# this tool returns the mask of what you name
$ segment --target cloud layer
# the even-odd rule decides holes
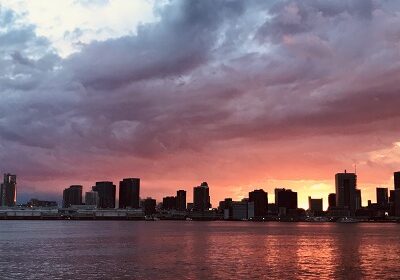
[[[210,182],[214,204],[225,196],[239,197],[255,187],[262,187],[270,192],[281,184],[301,192],[300,205],[305,206],[307,195],[324,196],[333,191],[333,174],[357,164],[360,186],[366,199],[375,199],[373,187],[381,183],[391,187],[391,173],[399,168],[399,155],[400,103],[398,78],[400,73],[400,5],[395,1],[261,1],[205,1],[172,1],[154,8],[158,21],[140,25],[135,34],[88,43],[77,52],[65,58],[60,57],[49,38],[38,35],[35,26],[24,21],[24,15],[0,6],[0,85],[2,100],[0,107],[0,170],[16,172],[20,179],[20,188],[27,192],[58,193],[69,184],[82,183],[88,188],[96,180],[110,179],[115,181],[125,176],[140,176],[143,180],[143,196],[150,195],[158,198],[173,193],[179,186],[189,190],[204,179]]]

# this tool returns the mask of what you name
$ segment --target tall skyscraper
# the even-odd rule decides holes
[[[376,189],[377,204],[379,206],[377,207],[384,208],[388,206],[389,199],[388,194],[388,188],[386,188],[379,187],[377,188]]]
[[[92,190],[98,192],[99,198],[99,208],[115,208],[115,206],[116,186],[111,182],[107,181],[104,181],[100,182],[96,182],[96,185],[92,187]]]
[[[394,189],[400,189],[400,171],[396,171],[398,172],[394,172]]]
[[[185,211],[186,209],[186,191],[184,190],[179,190],[177,191],[176,202],[176,209],[179,211]]]
[[[140,185],[140,179],[138,178],[127,178],[120,181],[119,186],[119,208],[138,208],[140,207],[139,203]]]
[[[200,186],[194,187],[193,198],[194,207],[193,209],[194,211],[203,212],[207,210],[211,207],[210,201],[209,188],[207,182],[203,182]]]
[[[355,192],[355,205],[356,205],[355,209],[357,210],[362,208],[362,200],[361,191],[360,189],[356,189]]]
[[[332,208],[336,207],[336,194],[334,193],[330,193],[328,196],[328,209],[332,209]]]
[[[254,217],[263,217],[267,216],[268,210],[268,193],[263,190],[264,189],[258,189],[260,190],[255,190],[251,192],[249,192],[249,202],[254,202]]]
[[[346,208],[350,210],[351,214],[354,214],[356,207],[356,197],[357,175],[354,173],[348,173],[345,169],[345,173],[338,173],[335,175],[336,197],[336,206],[340,208]]]
[[[71,186],[63,191],[63,207],[66,208],[71,207],[71,205],[81,205],[82,203],[82,186],[80,185],[71,185]]]
[[[282,207],[288,209],[297,209],[297,192],[293,192],[292,190],[282,188],[284,189],[275,189],[275,193],[277,197],[277,207],[280,208]]]
[[[4,176],[3,182],[0,187],[0,206],[11,207],[16,205],[17,192],[16,185],[16,175],[11,175],[13,174],[5,173]]]
[[[97,192],[95,191],[85,192],[85,205],[89,205],[97,207],[99,206],[99,196]]]

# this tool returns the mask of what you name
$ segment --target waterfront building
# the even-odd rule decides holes
[[[127,178],[120,181],[119,186],[119,208],[139,208],[140,185],[140,179],[138,178]]]
[[[328,196],[328,209],[331,209],[336,207],[336,194],[334,193],[330,193]]]
[[[277,207],[278,209],[283,208],[287,209],[285,210],[278,210],[285,213],[288,208],[289,209],[297,209],[297,192],[293,192],[292,190],[283,188],[284,189],[275,189],[275,193],[277,200]]]
[[[92,190],[97,192],[99,197],[99,208],[115,208],[115,206],[116,186],[112,183],[114,182],[106,181],[102,181],[100,182],[96,182],[95,186],[92,187]]]
[[[396,171],[398,172],[394,172],[394,189],[400,189],[400,171]]]
[[[16,175],[13,175],[9,173],[5,173],[4,175],[3,182],[0,187],[0,206],[7,207],[12,207],[16,205],[17,194],[16,181]]]
[[[176,208],[177,203],[176,202],[176,197],[174,196],[168,196],[163,198],[162,207],[162,209],[167,210],[175,210]]]
[[[347,173],[346,169],[344,173],[337,173],[335,176],[336,200],[336,207],[341,208],[347,208],[353,216],[356,209],[357,203],[356,193],[357,179],[357,175],[354,173],[348,173]]]
[[[186,191],[184,190],[179,190],[177,191],[176,200],[176,209],[179,211],[186,211]]]
[[[92,206],[97,207],[99,206],[99,197],[98,192],[94,191],[90,191],[85,193],[85,205],[88,205]]]
[[[32,207],[43,208],[57,208],[58,206],[57,202],[55,201],[46,201],[33,198],[27,202],[26,206],[29,207],[34,208]]]
[[[308,198],[309,206],[309,210],[315,213],[321,213],[323,210],[323,200],[322,198],[318,199],[314,199],[309,196]]]
[[[361,191],[360,189],[356,189],[355,192],[355,202],[356,208],[354,209],[358,210],[362,208],[362,200]]]
[[[72,206],[70,205],[81,205],[82,203],[82,186],[80,185],[72,185],[68,188],[64,189],[63,194],[63,206],[64,208],[68,208]]]
[[[151,198],[147,198],[143,200],[142,205],[142,206],[144,210],[145,215],[152,215],[156,213],[156,200]]]
[[[379,187],[377,188],[376,189],[377,204],[380,209],[382,209],[387,208],[389,200],[388,193],[388,188]]]
[[[193,200],[194,206],[193,210],[195,211],[202,212],[207,211],[211,206],[210,202],[209,187],[207,183],[208,182],[202,182],[200,186],[194,187],[193,196]]]
[[[267,216],[268,210],[268,193],[263,190],[264,189],[258,189],[260,190],[255,190],[251,192],[249,192],[249,201],[254,203],[254,217],[263,217]]]

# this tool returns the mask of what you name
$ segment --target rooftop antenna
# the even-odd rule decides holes
[[[354,166],[355,170],[355,174],[357,174],[357,167],[355,162]]]

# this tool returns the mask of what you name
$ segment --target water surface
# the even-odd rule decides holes
[[[154,222],[127,221],[0,221],[0,279],[250,279],[378,279],[400,279],[400,224],[379,224],[295,223],[209,222],[161,221]]]

